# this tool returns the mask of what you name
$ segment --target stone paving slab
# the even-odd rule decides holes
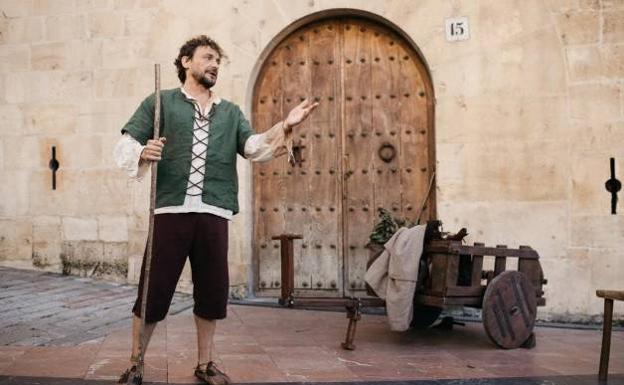
[[[76,345],[103,337],[109,332],[130,325],[131,309],[134,302],[137,290],[136,286],[119,284],[59,274],[0,267],[0,346],[43,346]],[[169,314],[175,314],[192,307],[193,302],[191,294],[176,293]]]

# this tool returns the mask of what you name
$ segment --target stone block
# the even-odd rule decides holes
[[[33,230],[31,221],[27,219],[0,219],[0,261],[8,261],[15,260],[30,261],[32,254],[32,245],[33,237],[32,232]]]
[[[130,231],[137,231],[146,232],[149,224],[149,216],[147,211],[140,213],[133,213],[127,216],[127,226]]]
[[[121,261],[125,264],[127,270],[128,250],[128,242],[104,242],[103,256],[103,260],[111,262]]]
[[[581,123],[570,127],[569,137],[574,139],[570,141],[571,148],[575,153],[582,151],[589,153],[595,153],[595,156],[607,157],[616,156],[621,153],[621,145],[624,141],[624,122],[617,122],[613,123],[603,123],[587,124]],[[599,169],[601,174],[603,169]]]
[[[568,69],[571,82],[587,81],[594,80],[599,80],[603,72],[603,64],[599,49],[597,46],[570,46],[566,48],[566,54],[568,65]]]
[[[4,167],[7,170],[27,170],[40,169],[43,167],[47,167],[47,163],[49,159],[45,159],[45,164],[43,164],[44,159],[39,156],[39,139],[35,136],[8,136],[3,139]]]
[[[621,120],[622,115],[620,97],[620,88],[618,85],[606,84],[588,84],[584,85],[570,86],[570,117],[586,124],[590,123],[594,124]]]
[[[131,199],[130,191],[127,186],[129,182],[127,178],[108,170],[93,170],[84,170],[80,172],[81,185],[80,192],[84,198],[79,203],[80,212],[85,215],[118,214],[120,209],[127,207]]]
[[[142,256],[145,252],[147,236],[147,227],[143,228],[145,229],[139,230],[128,230],[128,237],[129,238],[128,245],[128,253],[131,255],[137,255]]]
[[[139,7],[144,8],[154,8],[159,7],[161,3],[160,4],[159,0],[140,0],[139,3]]]
[[[579,4],[579,0],[545,0],[544,3],[547,9],[551,12],[561,12],[573,10],[577,9]]]
[[[106,242],[128,242],[128,229],[127,218],[124,216],[103,216],[98,218],[99,240]]]
[[[76,70],[87,70],[91,71],[102,66],[103,56],[102,48],[103,42],[102,40],[72,40],[70,41],[66,41],[66,68]],[[92,76],[89,76],[89,81],[92,81]],[[92,99],[92,95],[90,95],[88,99]]]
[[[243,296],[238,298],[244,298],[246,293],[246,286],[249,275],[248,269],[249,265],[245,264],[238,264],[229,262],[230,287],[239,287],[239,292],[242,286],[243,293],[238,293]]]
[[[103,10],[111,8],[111,4],[109,0],[85,0],[81,1],[78,1],[76,5],[76,10],[81,11],[86,11]]]
[[[80,217],[63,217],[62,224],[63,235],[62,239],[66,241],[94,241],[98,240],[98,222],[96,218]]]
[[[209,34],[217,30],[218,26],[209,24],[214,18],[214,14],[207,15],[203,15],[204,23],[201,28],[195,27],[195,19],[202,18],[197,12],[193,12],[191,8],[171,10],[160,8],[156,13],[153,25],[157,26],[150,31],[150,38],[148,41],[148,56],[163,63],[170,63],[172,58],[176,55],[181,45],[190,37],[194,36],[200,31]],[[215,13],[218,13],[221,7],[216,7]],[[189,11],[196,16],[188,16]],[[168,71],[163,71],[164,76]],[[211,25],[207,29],[206,25]],[[212,36],[216,39],[218,37]]]
[[[49,15],[69,13],[75,12],[75,0],[34,0],[33,9],[33,15]]]
[[[582,9],[586,9],[599,10],[601,9],[603,0],[579,0],[579,8]]]
[[[22,106],[23,126],[23,131],[32,134],[55,135],[60,134],[65,135],[73,133],[76,129],[76,107],[72,104],[63,103],[39,104],[32,103]]]
[[[5,90],[6,88],[6,76],[1,74],[0,75],[0,90]],[[0,92],[0,106],[1,104],[5,104],[7,103],[6,96],[4,92]]]
[[[142,36],[149,36],[150,32],[156,27],[155,23],[156,19],[156,12],[153,10],[143,10],[139,11],[129,12],[125,17],[124,35],[135,39]]]
[[[91,100],[93,96],[93,76],[92,71],[80,70],[82,71],[46,71],[30,72],[27,77],[21,80],[20,84],[28,89],[28,93],[22,95],[23,101],[28,102],[31,106],[33,102],[39,102],[46,105],[52,104],[83,103],[87,100]]]
[[[24,132],[23,127],[23,120],[24,120],[22,111],[19,106],[11,104],[0,104],[0,135],[3,137],[11,135],[19,135]]]
[[[57,146],[57,153],[60,153],[63,163],[63,167],[67,169],[83,170],[87,169],[100,167],[104,165],[111,166],[110,156],[108,153],[104,153],[102,149],[102,135],[90,134],[92,135],[81,135],[73,135],[63,136],[59,138],[59,142]]]
[[[34,45],[31,48],[31,68],[34,70],[57,70],[66,68],[66,60],[67,56],[66,52],[67,44],[63,42],[57,43],[50,43]]]
[[[606,10],[617,9],[624,9],[624,3],[620,0],[601,0],[601,4],[602,8]]]
[[[63,41],[67,43],[72,40],[77,39],[83,39],[87,38],[85,15],[79,14],[71,14],[54,15],[46,17],[45,22],[46,37],[48,41]]]
[[[88,14],[87,19],[87,25],[89,36],[92,38],[112,38],[120,36],[123,34],[124,26],[124,19],[115,12],[113,11],[99,11]]]
[[[603,34],[602,41],[605,43],[624,43],[624,9],[620,10],[616,10],[603,12],[603,16],[602,33]]]
[[[131,67],[138,67],[150,65],[153,61],[147,54],[147,39],[135,36],[127,38],[120,38],[112,40],[105,40],[102,44],[102,69],[125,69]]]
[[[557,29],[564,44],[568,45],[581,44],[591,44],[600,42],[600,13],[593,10],[585,10],[581,11],[567,11],[561,14],[555,15]]]
[[[143,95],[143,97],[108,99],[95,99],[88,103],[83,103],[78,106],[78,113],[81,115],[85,115],[94,116],[98,119],[107,115],[120,115],[124,117],[123,122],[124,124],[138,107],[143,100],[148,95]],[[121,133],[117,129],[116,133]]]
[[[624,246],[624,217],[621,215],[609,215],[608,213],[604,215],[584,215],[572,216],[571,220],[570,243],[572,247],[597,248],[615,248],[622,249]]]
[[[618,45],[604,44],[600,46],[600,54],[603,64],[603,73],[605,77],[613,79],[619,79],[624,78],[624,45]]]
[[[0,22],[0,42],[7,44],[18,44],[23,43],[30,44],[43,41],[44,37],[44,21],[43,17],[24,17],[20,18],[10,18],[12,19],[3,18]]]
[[[121,132],[120,131],[124,124],[128,121],[131,114],[125,115],[105,113],[107,111],[103,111],[100,113],[91,113],[78,115],[77,120],[77,132],[83,134],[91,134],[95,133],[100,134],[105,134],[103,153],[109,162],[114,146],[121,136]]]
[[[29,171],[0,171],[0,179],[3,183],[0,183],[0,217],[14,217],[27,215],[29,212],[29,205],[31,174]]]
[[[54,216],[38,216],[33,218],[33,255],[32,253],[33,266],[41,268],[47,268],[53,266],[60,266],[61,242],[62,236],[61,225],[61,221],[60,217]]]
[[[29,46],[25,44],[14,45],[0,45],[0,72],[4,73],[8,73],[16,71],[25,71],[29,69],[30,63],[30,50]]]
[[[104,277],[108,279],[120,280],[125,281],[128,274],[128,246],[126,242],[105,242],[104,244],[103,256],[103,260],[102,262],[96,271],[96,275],[100,277]]]
[[[24,0],[20,1],[8,0],[0,0],[0,8],[4,14],[6,18],[12,18],[25,17],[31,15],[33,11],[33,0]]]
[[[113,8],[116,9],[120,9],[127,10],[134,9],[138,7],[140,2],[139,0],[114,0],[114,4]]]
[[[5,87],[3,91],[4,96],[3,97],[7,103],[23,103],[26,99],[26,84],[28,83],[28,79],[25,72],[20,73],[15,72],[5,78]],[[12,107],[16,107],[14,104]],[[1,110],[3,106],[0,106]]]
[[[545,3],[549,11],[554,12],[561,12],[573,10],[599,10],[601,6],[601,0],[546,0]]]
[[[95,94],[96,98],[125,98],[134,96],[142,99],[153,92],[153,66],[150,65],[145,67],[109,70],[99,70],[95,71]]]
[[[61,249],[61,260],[63,273],[68,275],[91,276],[99,266],[103,260],[103,252],[104,248],[102,242],[88,241],[63,241]]]
[[[79,211],[80,201],[86,198],[80,191],[80,187],[83,182],[78,171],[64,170],[62,167],[56,172],[57,178],[56,190],[52,190],[52,174],[50,170],[42,171],[34,171],[30,172],[28,199],[30,213],[41,215],[43,213],[50,215],[82,215]]]

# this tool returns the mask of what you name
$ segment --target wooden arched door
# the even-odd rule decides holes
[[[435,217],[435,190],[426,197],[435,167],[433,125],[433,91],[427,70],[419,55],[406,40],[385,26],[360,18],[333,18],[312,23],[298,29],[283,39],[269,55],[260,71],[254,90],[252,123],[258,131],[264,130],[283,118],[289,110],[306,97],[314,98],[320,105],[310,118],[296,129],[295,138],[302,147],[304,161],[301,166],[292,167],[285,157],[253,167],[254,263],[257,294],[277,296],[280,282],[280,261],[279,242],[270,238],[283,233],[300,233],[304,240],[295,242],[295,286],[300,294],[326,296],[362,296],[365,289],[363,278],[368,252],[365,246],[377,217],[377,208],[386,208],[399,217],[415,218],[426,198],[426,207],[421,219],[427,220]]]

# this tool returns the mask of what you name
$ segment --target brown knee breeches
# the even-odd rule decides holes
[[[146,323],[151,323],[163,320],[167,313],[178,281],[188,256],[190,260],[193,282],[194,314],[206,319],[225,319],[229,285],[227,256],[228,250],[228,221],[215,215],[202,213],[176,213],[174,214],[156,214],[154,221],[154,237],[148,294]],[[142,291],[144,275],[144,258],[139,286],[138,295],[133,308],[133,313],[140,317]]]

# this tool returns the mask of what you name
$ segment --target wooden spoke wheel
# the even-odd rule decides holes
[[[438,318],[442,311],[442,308],[431,306],[419,304],[414,304],[413,314],[413,318],[410,326],[415,329],[424,329],[428,327],[434,323]]]
[[[535,289],[524,274],[517,271],[505,271],[493,279],[486,289],[483,300],[482,315],[484,328],[489,338],[501,348],[510,349],[526,346],[530,347],[530,342],[534,338],[532,332],[535,324],[537,303]]]

